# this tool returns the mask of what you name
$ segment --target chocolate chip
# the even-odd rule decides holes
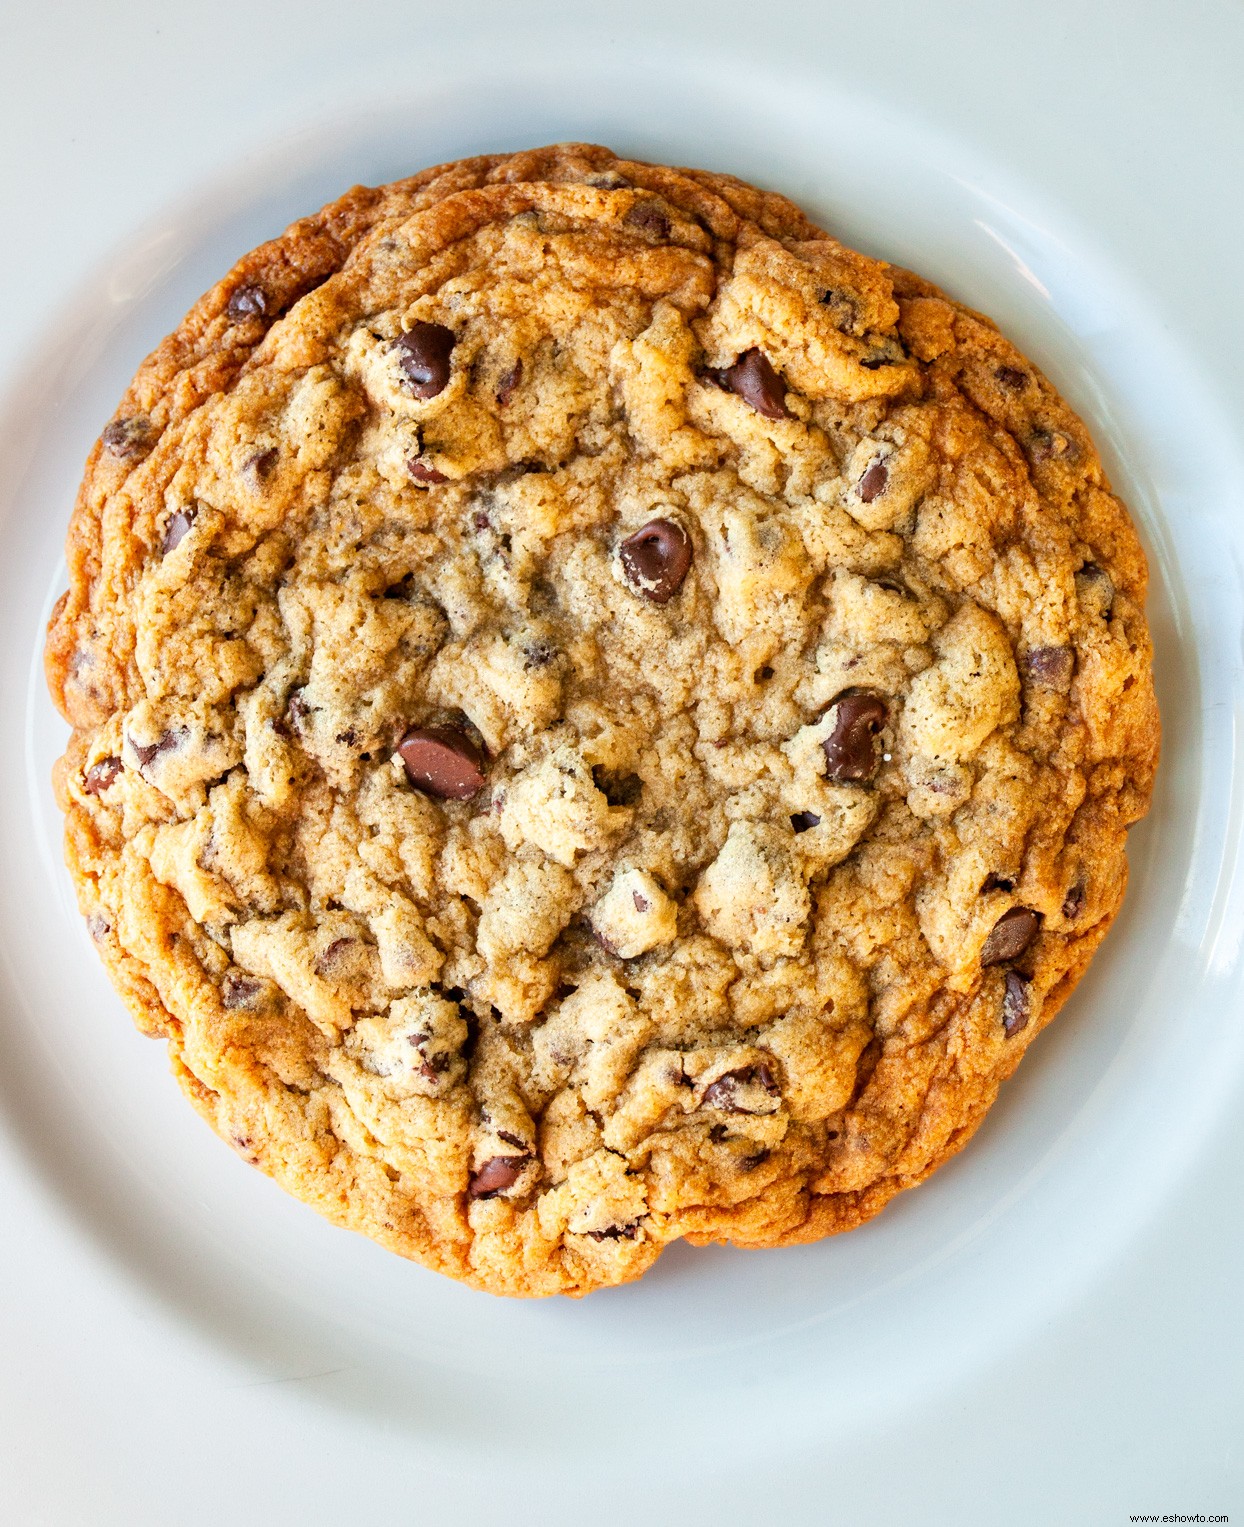
[[[223,1005],[228,1009],[250,1008],[262,991],[262,984],[259,980],[230,971],[225,977],[221,988]]]
[[[485,784],[485,760],[481,752],[463,732],[447,728],[416,728],[408,731],[397,746],[410,782],[419,790],[434,797],[464,800],[473,797]]]
[[[618,958],[616,946],[599,930],[593,927],[591,931],[593,940],[605,953],[614,958]]]
[[[833,703],[835,718],[832,732],[823,744],[828,778],[838,782],[858,782],[870,780],[876,773],[879,763],[875,739],[888,720],[888,707],[881,697],[863,690],[849,689],[841,694]]]
[[[585,178],[585,183],[598,189],[614,190],[631,188],[634,183],[620,173],[610,171],[592,173]]]
[[[443,325],[426,322],[417,322],[397,339],[392,348],[399,354],[399,363],[409,391],[418,399],[431,399],[445,389],[450,377],[450,356],[455,344],[455,336],[452,330]]]
[[[448,479],[440,471],[416,457],[412,457],[407,460],[406,464],[408,472],[415,481],[427,484],[433,484],[444,483]]]
[[[860,500],[865,503],[870,503],[885,491],[888,480],[888,469],[883,460],[874,460],[864,472],[856,485],[856,491]]]
[[[1015,907],[1002,916],[988,935],[981,952],[981,965],[986,966],[1001,963],[1015,959],[1029,947],[1040,929],[1041,917],[1036,912],[1024,907]]]
[[[515,1156],[499,1156],[491,1158],[472,1174],[468,1190],[471,1199],[490,1199],[507,1190],[515,1184],[532,1158],[528,1155]]]
[[[146,769],[158,758],[176,749],[186,734],[184,730],[168,730],[155,743],[148,745],[138,745],[131,736],[129,740],[141,769]]]
[[[253,453],[244,463],[243,471],[249,474],[258,482],[262,483],[270,476],[278,460],[279,452],[276,446]]]
[[[1073,648],[1065,645],[1030,648],[1021,658],[1021,667],[1026,676],[1035,686],[1064,693],[1069,689],[1074,671],[1075,657]]]
[[[995,377],[1002,386],[1013,391],[1020,391],[1028,385],[1029,377],[1025,372],[1011,366],[1003,365],[995,369]]]
[[[756,1151],[741,1156],[738,1161],[738,1168],[745,1173],[749,1173],[755,1170],[769,1158],[770,1151],[763,1147]]]
[[[585,1237],[598,1241],[623,1239],[632,1240],[637,1236],[639,1228],[638,1220],[625,1224],[613,1225],[601,1230],[583,1232]]]
[[[790,820],[793,829],[796,834],[800,834],[820,824],[821,816],[811,812],[799,812],[791,815]]]
[[[499,384],[495,395],[495,399],[498,406],[505,407],[509,404],[514,394],[521,383],[523,375],[523,362],[521,357],[515,361],[513,366],[502,378]]]
[[[1002,1013],[1004,1031],[1007,1037],[1012,1037],[1027,1026],[1030,1014],[1029,995],[1030,980],[1014,970],[1007,970],[1005,974],[1005,986]]]
[[[303,724],[311,713],[311,708],[306,701],[302,689],[297,689],[291,693],[288,701],[286,714],[293,729],[296,733],[300,733]]]
[[[650,910],[650,902],[638,891],[633,891],[632,894],[633,903],[636,911],[641,914],[645,913]]]
[[[664,604],[676,593],[685,579],[692,563],[693,547],[685,529],[670,520],[659,518],[650,522],[622,543],[619,550],[621,562],[628,582],[652,602]]]
[[[259,285],[248,284],[235,289],[228,301],[228,316],[236,323],[241,323],[253,317],[262,317],[266,314],[268,305],[267,295]]]
[[[1068,891],[1062,905],[1062,916],[1070,921],[1078,918],[1085,906],[1087,891],[1083,881],[1077,881]]]
[[[86,920],[87,929],[92,939],[97,943],[103,940],[111,930],[110,925],[104,917],[98,914],[91,914]]]
[[[657,240],[668,240],[671,226],[669,218],[661,208],[653,203],[638,203],[629,210],[623,219],[624,223],[640,231]]]
[[[190,530],[197,516],[197,510],[191,507],[178,510],[172,515],[166,524],[163,534],[161,545],[162,554],[167,555],[177,548]]]
[[[334,940],[320,953],[315,962],[315,969],[319,975],[331,974],[335,967],[339,967],[352,946],[357,942],[353,937],[345,936]]]
[[[107,791],[122,770],[122,763],[119,757],[112,756],[98,761],[87,769],[84,776],[84,788],[87,793],[98,796]]]
[[[150,447],[152,436],[150,421],[145,415],[136,415],[111,421],[102,432],[101,441],[110,454],[120,459],[129,459],[146,454]]]
[[[772,666],[766,664],[757,669],[753,676],[753,681],[757,683],[765,682],[772,678],[775,671]]]
[[[785,402],[786,387],[768,359],[759,349],[753,348],[741,355],[733,365],[719,372],[711,373],[721,386],[733,392],[762,416],[772,419],[789,417]]]
[[[750,1113],[769,1111],[765,1106],[768,1101],[780,1097],[780,1088],[768,1065],[760,1064],[725,1073],[706,1088],[702,1098],[702,1106],[715,1108],[725,1112]],[[754,1096],[756,1089],[760,1089],[761,1098]]]

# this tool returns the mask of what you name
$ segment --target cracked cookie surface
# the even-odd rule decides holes
[[[91,456],[68,537],[70,584],[48,632],[48,682],[74,733],[56,774],[71,870],[92,938],[141,1028],[167,1040],[177,1080],[222,1138],[323,1214],[444,1272],[500,1294],[581,1293],[636,1277],[676,1238],[771,1247],[854,1227],[964,1144],[1029,1043],[1079,979],[1124,895],[1126,830],[1147,808],[1158,749],[1142,549],[1081,422],[993,325],[913,275],[845,249],[785,200],[721,175],[641,164],[575,144],[446,165],[381,190],[357,190],[243,259],[145,363]]]

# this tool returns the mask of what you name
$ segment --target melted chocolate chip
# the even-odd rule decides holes
[[[811,812],[800,812],[791,815],[790,820],[793,829],[796,834],[800,834],[820,824],[821,816]]]
[[[1026,677],[1037,687],[1064,693],[1069,689],[1074,671],[1075,659],[1074,648],[1065,645],[1030,648],[1021,659],[1021,667]]]
[[[438,1053],[429,1058],[422,1058],[418,1068],[418,1074],[430,1082],[436,1082],[443,1073],[447,1070],[450,1063],[450,1057],[443,1053]],[[412,1043],[416,1043],[418,1036],[408,1036]]]
[[[496,403],[500,407],[505,407],[509,404],[522,381],[523,373],[523,362],[520,356],[515,362],[512,368],[504,375],[499,384],[495,396]]]
[[[669,217],[660,207],[653,203],[638,203],[629,210],[623,220],[625,224],[638,230],[659,241],[663,241],[669,238],[671,227]]]
[[[320,953],[315,962],[315,970],[321,975],[331,974],[335,967],[339,967],[353,945],[357,942],[354,938],[347,936],[334,940]]]
[[[1002,386],[1013,391],[1020,391],[1027,386],[1030,377],[1024,372],[1014,367],[1003,365],[995,369],[995,377]]]
[[[301,688],[291,692],[288,702],[286,712],[290,725],[296,734],[301,732],[303,724],[311,713],[311,708],[308,704]]]
[[[619,554],[624,572],[629,583],[652,602],[663,604],[669,601],[682,585],[692,564],[693,548],[686,531],[670,520],[659,518],[650,522],[620,545]]]
[[[141,769],[146,769],[158,758],[176,749],[186,734],[183,730],[168,730],[154,744],[140,745],[132,738],[128,739]]]
[[[712,373],[721,386],[735,393],[763,417],[774,419],[789,417],[785,402],[786,388],[781,378],[765,355],[758,349],[753,348],[741,355],[733,365],[720,372]]]
[[[262,992],[262,984],[259,980],[234,972],[229,972],[225,977],[221,987],[222,1002],[226,1009],[242,1009],[251,1007]]]
[[[130,459],[147,454],[152,440],[152,431],[149,419],[144,414],[114,420],[106,426],[101,435],[101,442],[110,454],[120,459]]]
[[[768,1065],[760,1064],[729,1072],[718,1078],[706,1088],[702,1098],[702,1106],[715,1108],[727,1112],[750,1113],[761,1111],[747,1106],[747,1101],[742,1095],[745,1089],[760,1087],[768,1099],[780,1097],[780,1087]]]
[[[473,797],[485,784],[485,760],[481,752],[463,732],[447,728],[416,728],[408,731],[397,746],[411,784],[424,793],[440,798],[463,800]]]
[[[1086,887],[1083,881],[1077,881],[1068,891],[1062,905],[1062,914],[1065,919],[1072,920],[1077,919],[1084,909],[1087,894]]]
[[[486,1161],[471,1177],[468,1192],[471,1199],[490,1199],[507,1190],[515,1184],[532,1158],[528,1155],[515,1156],[497,1156]]]
[[[1004,1031],[1007,1037],[1012,1037],[1027,1026],[1030,1014],[1029,993],[1030,981],[1015,970],[1006,970],[1002,1014]]]
[[[167,555],[177,548],[190,530],[197,515],[197,510],[192,507],[178,510],[170,518],[165,527],[161,543],[162,554]]]
[[[625,1239],[632,1240],[637,1236],[639,1228],[638,1220],[629,1223],[610,1226],[601,1230],[583,1232],[585,1237],[597,1241]]]
[[[824,743],[827,778],[837,782],[860,782],[870,780],[875,774],[880,762],[875,739],[888,720],[888,707],[880,696],[865,691],[852,689],[844,692],[832,703],[835,714],[833,730]]]
[[[412,457],[407,460],[406,464],[408,472],[412,479],[418,482],[426,484],[437,484],[447,482],[447,477],[438,470],[417,457]]]
[[[233,322],[240,323],[254,317],[262,317],[266,314],[268,306],[267,295],[259,285],[248,284],[235,289],[228,301],[228,315]]]
[[[455,336],[452,330],[443,325],[418,321],[394,342],[393,349],[398,353],[400,366],[409,392],[418,399],[429,399],[438,395],[448,383],[451,370],[450,357],[455,344]]]
[[[888,469],[884,461],[874,460],[861,476],[856,486],[857,495],[862,502],[871,503],[885,491],[888,481]]]
[[[257,482],[262,483],[270,476],[277,463],[279,456],[279,452],[276,446],[253,453],[244,464],[243,471],[251,475]]]
[[[988,935],[981,952],[981,965],[986,966],[1005,962],[1015,959],[1029,947],[1040,929],[1041,917],[1036,912],[1024,907],[1015,907],[1002,916]]]
[[[123,766],[120,758],[113,756],[98,761],[87,769],[84,776],[84,788],[87,793],[98,796],[107,791],[121,772]]]

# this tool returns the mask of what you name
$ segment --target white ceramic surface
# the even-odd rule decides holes
[[[1179,28],[1173,7],[1140,6],[1148,26],[1116,32],[1113,70],[1140,82],[1166,50],[1168,98],[1137,92],[1132,137],[1114,136],[1116,102],[1077,94],[1082,49],[1032,51],[1007,85],[1026,19],[980,29],[977,7],[911,5],[865,27],[847,6],[789,6],[761,39],[742,7],[720,9],[711,46],[694,47],[695,6],[675,8],[669,36],[647,5],[623,26],[547,4],[471,32],[473,57],[434,8],[363,5],[363,26],[292,74],[276,44],[298,17],[311,32],[329,13],[306,7],[151,8],[100,25],[103,5],[21,24],[19,52],[50,123],[78,126],[34,141],[20,86],[0,108],[8,142],[30,150],[0,174],[11,199],[25,194],[32,156],[43,187],[80,188],[89,219],[58,194],[17,210],[49,219],[63,241],[3,257],[7,390],[0,404],[0,692],[8,746],[0,754],[0,1234],[0,1520],[106,1523],[233,1521],[611,1521],[1108,1522],[1139,1512],[1244,1510],[1237,1454],[1244,1345],[1236,1305],[1244,1059],[1240,765],[1244,584],[1239,311],[1221,306],[1212,333],[1184,297],[1197,262],[1231,261],[1244,219],[1215,202],[1186,269],[1151,257],[1185,212],[1175,177],[1131,157],[1146,143],[1204,158],[1200,126],[1221,108],[1222,52],[1244,65],[1240,11],[1224,5]],[[781,1253],[672,1250],[641,1284],[581,1301],[513,1304],[466,1291],[326,1225],[213,1140],[166,1077],[162,1049],[135,1036],[73,911],[47,775],[64,734],[41,685],[41,624],[64,579],[58,550],[82,459],[139,359],[236,255],[356,180],[376,182],[461,153],[586,137],[644,156],[727,169],[790,193],[846,240],[914,267],[996,318],[1084,413],[1147,542],[1166,749],[1154,812],[1132,836],[1132,889],[1119,924],[1057,1025],[1039,1040],[967,1152],[852,1236]],[[1027,97],[1042,80],[1059,113],[1078,116],[1113,184],[1032,166],[1032,138],[1047,129]],[[114,146],[107,186],[75,84],[100,69],[119,82],[102,105],[128,125],[135,96],[187,111],[189,128],[160,113]],[[965,59],[994,69],[992,126],[946,117],[937,94],[899,85]],[[1212,146],[1225,168],[1244,151],[1244,112],[1236,110]],[[831,42],[852,36],[887,45],[850,72]],[[1061,3],[1045,10],[1065,41],[1083,21]],[[229,86],[224,60],[265,95]],[[1200,48],[1202,76],[1174,66]]]

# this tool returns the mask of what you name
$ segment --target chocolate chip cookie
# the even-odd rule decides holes
[[[68,537],[70,584],[50,624],[46,671],[73,733],[56,775],[71,871],[92,938],[141,1029],[166,1039],[176,1079],[224,1141],[324,1214],[440,1271],[499,1294],[581,1293],[636,1277],[676,1238],[775,1247],[854,1227],[957,1151],[1084,970],[1124,896],[1126,829],[1147,810],[1158,748],[1142,549],[1080,420],[992,324],[912,274],[848,250],[785,200],[720,174],[664,168],[571,144],[443,166],[378,190],[358,189],[244,258],[146,361],[91,455]]]

